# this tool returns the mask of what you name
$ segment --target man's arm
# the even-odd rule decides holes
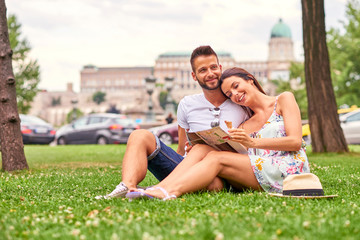
[[[183,156],[185,153],[185,142],[187,141],[185,129],[179,126],[178,127],[178,135],[179,139],[178,140],[178,144],[177,153]]]

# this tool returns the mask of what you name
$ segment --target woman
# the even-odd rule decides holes
[[[285,92],[276,97],[266,95],[257,81],[250,73],[240,68],[232,68],[225,71],[221,78],[221,89],[226,96],[239,105],[249,108],[252,112],[251,118],[235,129],[230,129],[229,133],[233,141],[239,142],[248,148],[248,155],[229,152],[219,152],[206,145],[195,145],[186,158],[169,176],[157,185],[144,191],[130,192],[126,196],[131,199],[141,197],[168,199],[177,197],[185,193],[196,191],[205,188],[217,176],[227,180],[235,189],[249,188],[255,190],[271,192],[281,192],[283,179],[288,175],[309,172],[309,166],[302,139],[301,120],[299,108],[292,93]]]

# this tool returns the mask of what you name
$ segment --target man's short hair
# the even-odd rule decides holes
[[[195,59],[200,56],[208,56],[212,55],[216,56],[217,60],[218,64],[219,63],[217,54],[215,52],[210,46],[206,45],[207,46],[201,46],[194,49],[191,55],[190,61],[192,69],[192,70],[195,74],[195,70],[194,63]]]

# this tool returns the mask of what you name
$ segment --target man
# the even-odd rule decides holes
[[[109,194],[103,198],[124,197],[129,190],[136,189],[137,185],[145,178],[148,169],[160,181],[167,177],[183,159],[185,154],[186,135],[186,131],[193,132],[205,130],[218,125],[225,130],[227,130],[224,120],[233,122],[233,126],[238,126],[248,118],[245,112],[239,105],[233,103],[223,95],[219,87],[222,67],[219,63],[217,55],[210,46],[200,46],[193,51],[190,61],[192,68],[192,77],[202,88],[203,93],[184,97],[179,104],[177,113],[179,141],[178,148],[176,152],[162,142],[148,130],[140,129],[133,132],[128,139],[127,146],[123,161],[122,176],[122,182]],[[209,190],[217,190],[223,188],[223,181],[218,177],[215,181],[206,188]],[[101,195],[96,198],[101,198]]]

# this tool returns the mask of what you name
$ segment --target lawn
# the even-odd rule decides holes
[[[309,200],[270,197],[266,193],[252,192],[237,193],[221,192],[216,194],[205,192],[185,195],[178,199],[170,201],[150,200],[138,200],[131,202],[124,199],[96,200],[95,196],[110,192],[119,182],[121,175],[121,160],[125,151],[125,145],[109,145],[103,146],[86,145],[82,146],[26,146],[25,150],[30,170],[11,173],[0,172],[0,239],[212,239],[360,239],[360,146],[350,146],[351,154],[314,154],[308,149],[311,171],[320,177],[325,194],[339,194],[338,198]],[[157,182],[150,174],[141,185],[151,185]]]

